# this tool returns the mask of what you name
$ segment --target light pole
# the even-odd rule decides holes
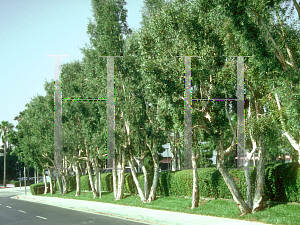
[[[26,189],[26,167],[24,163],[24,182],[25,190],[25,194],[27,194]]]
[[[101,177],[101,170],[99,170],[99,172],[98,176],[99,174],[98,183],[99,197],[100,200],[101,198],[101,179],[100,181]]]

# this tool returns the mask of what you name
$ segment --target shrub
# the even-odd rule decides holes
[[[15,184],[15,187],[20,187],[20,182],[18,181],[10,181],[7,183],[11,184]],[[22,185],[22,184],[21,183],[21,185]]]
[[[70,176],[69,179],[69,191],[73,191],[76,190],[76,176]]]
[[[38,184],[34,184],[30,185],[30,190],[32,195],[37,195],[37,189],[39,193],[39,194],[43,194],[44,193],[45,185],[44,183],[36,183]],[[48,181],[47,186],[47,193],[49,192],[50,188],[50,184]]]
[[[81,176],[80,179],[80,190],[83,191],[91,191],[91,185],[90,187],[89,176],[87,175],[83,175],[85,176]]]

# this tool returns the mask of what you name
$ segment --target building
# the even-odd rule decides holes
[[[162,164],[160,168],[160,170],[169,170],[171,169],[170,166],[172,155],[170,149],[170,143],[168,143],[161,146],[166,149],[165,150],[163,153],[159,153],[162,157],[163,155],[163,159],[160,161]],[[214,157],[210,158],[213,162],[213,165],[217,164],[216,163],[217,151],[215,150],[213,150],[213,156]],[[179,158],[178,156],[177,161],[179,164]],[[207,142],[202,142],[200,143],[204,144]]]

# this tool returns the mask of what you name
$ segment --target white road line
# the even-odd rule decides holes
[[[45,220],[48,219],[43,217],[37,216],[36,216],[37,217]]]
[[[19,210],[18,209],[19,212],[26,213],[25,211]]]
[[[7,206],[5,207],[10,208],[11,208],[13,207]]]

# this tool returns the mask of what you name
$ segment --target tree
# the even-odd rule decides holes
[[[124,42],[123,35],[131,34],[131,29],[128,28],[126,21],[126,14],[127,10],[123,8],[125,4],[126,4],[124,0],[112,1],[96,0],[92,0],[92,6],[94,15],[94,21],[89,21],[87,32],[90,37],[91,49],[83,48],[81,49],[85,55],[94,54],[102,56],[107,55],[115,56],[122,55]],[[113,170],[113,175],[115,199],[119,199],[123,197],[121,193],[117,195],[117,191],[122,189],[117,189],[116,176],[116,171],[115,165]],[[95,68],[95,73],[98,69],[100,70],[105,68],[105,64],[97,63],[98,64]],[[125,174],[121,173],[121,181],[124,180],[123,175]],[[105,76],[101,76],[103,82],[103,84],[105,80]],[[97,56],[97,59],[89,62],[100,61]],[[102,99],[105,95],[105,93],[101,95]],[[114,162],[113,165],[119,164]],[[93,74],[89,73],[90,77]],[[120,161],[120,158],[115,159]],[[122,165],[125,166],[123,162]],[[118,67],[118,64],[115,66]]]
[[[6,167],[7,149],[7,137],[12,130],[14,126],[10,123],[7,121],[1,121],[0,128],[0,135],[2,138],[3,147],[4,151],[4,162],[3,179],[3,186],[6,187]]]

